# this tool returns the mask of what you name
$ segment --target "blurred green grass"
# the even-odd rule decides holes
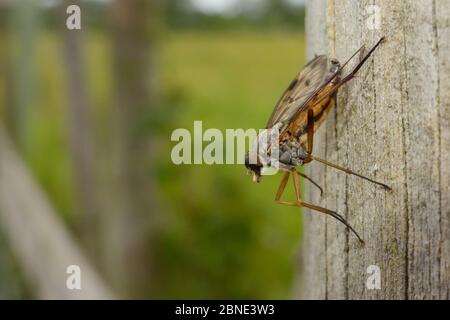
[[[296,253],[300,234],[300,209],[278,205],[273,201],[281,177],[277,176],[264,177],[261,184],[253,184],[243,165],[190,165],[172,167],[163,180],[169,203],[177,204],[172,221],[179,223],[183,232],[175,232],[168,237],[166,251],[176,256],[186,255],[186,259],[175,260],[166,265],[182,264],[177,270],[171,270],[167,290],[168,298],[176,291],[176,297],[214,298],[288,298],[293,279]],[[164,83],[169,93],[173,93],[181,107],[176,109],[176,126],[193,130],[193,120],[203,120],[203,129],[216,128],[223,130],[227,128],[263,128],[276,102],[292,79],[304,63],[304,38],[302,33],[273,31],[264,33],[246,32],[200,32],[169,34],[160,56]],[[293,191],[287,190],[285,197],[294,199]],[[186,271],[192,271],[193,277],[186,277]],[[182,244],[179,248],[175,243]]]
[[[170,135],[173,129],[182,127],[193,130],[193,120],[202,120],[204,130],[208,128],[263,128],[276,102],[290,81],[304,64],[304,37],[302,32],[210,32],[190,31],[164,34],[161,38],[160,47],[156,53],[157,86],[162,94],[162,105],[164,116],[150,114],[156,121],[169,119],[155,135],[159,141],[152,170],[161,187],[160,197],[165,209],[163,217],[157,217],[162,223],[161,238],[155,245],[160,281],[157,298],[264,298],[288,298],[292,287],[296,265],[301,217],[299,209],[275,204],[274,197],[280,180],[279,176],[264,177],[261,184],[253,184],[243,165],[172,165],[170,158]],[[67,97],[60,39],[53,33],[45,33],[37,43],[36,61],[37,71],[37,101],[33,107],[29,141],[24,154],[29,165],[50,196],[55,206],[69,223],[75,214],[73,178],[71,174],[71,160],[68,148]],[[110,124],[110,110],[112,106],[112,80],[109,38],[100,33],[89,33],[84,40],[88,91],[93,107],[93,120],[99,137],[99,148],[108,138],[103,135]],[[285,199],[295,199],[290,187],[285,194]]]

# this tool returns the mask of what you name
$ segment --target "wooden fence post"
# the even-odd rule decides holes
[[[307,4],[306,32],[309,58],[324,53],[343,62],[364,43],[368,48],[384,35],[387,40],[359,72],[358,76],[340,90],[337,108],[331,113],[315,138],[315,154],[391,185],[394,191],[386,192],[380,187],[314,162],[308,166],[309,172],[324,188],[325,194],[322,198],[313,188],[309,193],[309,201],[337,211],[344,215],[366,241],[365,247],[336,220],[308,210],[304,211],[304,237],[300,267],[299,297],[319,299],[449,299],[450,293],[450,2],[443,0],[405,1],[401,0],[340,0],[310,0]],[[377,276],[382,280],[378,289]]]

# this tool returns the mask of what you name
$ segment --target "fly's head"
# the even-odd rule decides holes
[[[263,166],[258,162],[260,161],[251,161],[253,157],[250,157],[249,152],[247,152],[245,156],[245,165],[248,170],[249,173],[252,173],[253,181],[253,182],[257,182],[259,183],[261,179],[261,170]]]

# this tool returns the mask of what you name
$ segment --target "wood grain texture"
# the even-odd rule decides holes
[[[312,0],[307,2],[307,26],[308,56],[325,53],[343,62],[364,43],[367,49],[383,35],[388,39],[359,72],[358,76],[340,90],[337,106],[315,137],[315,154],[393,186],[393,192],[387,192],[373,184],[316,163],[308,164],[310,173],[324,188],[326,194],[322,197],[312,188],[309,193],[309,201],[333,209],[344,215],[366,241],[365,247],[339,223],[331,218],[305,210],[304,238],[300,271],[299,298],[332,299],[448,299],[450,292],[450,86],[450,2],[443,0],[409,1],[354,1]],[[381,290],[370,290],[365,286],[368,277],[367,268],[375,264],[381,269]],[[369,5],[378,5],[381,16],[380,28],[372,30],[367,27]]]

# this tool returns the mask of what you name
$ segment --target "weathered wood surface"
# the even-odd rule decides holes
[[[33,296],[39,299],[111,299],[113,295],[88,261],[74,239],[57,216],[39,187],[34,181],[24,165],[14,151],[9,141],[2,130],[0,130],[0,227],[5,235],[16,257]],[[81,290],[75,289],[69,290],[66,285],[67,278],[71,275],[65,273],[69,265],[78,265],[81,270]]]
[[[393,192],[385,192],[382,188],[317,163],[309,164],[309,173],[326,189],[323,198],[311,187],[308,201],[336,210],[345,216],[366,241],[365,247],[336,220],[308,210],[304,211],[304,239],[300,267],[299,298],[332,299],[449,299],[450,293],[450,3],[445,0],[405,1],[401,0],[367,1],[310,0],[307,4],[306,26],[309,58],[324,53],[344,61],[363,44],[370,48],[382,35],[388,39],[360,71],[357,77],[340,90],[337,109],[333,111],[315,137],[315,154],[391,185]],[[379,266],[381,273],[381,289],[367,289],[366,282],[368,277],[367,268],[371,265]],[[376,5],[380,8],[381,28],[371,30],[366,24],[371,15],[366,11],[369,5]]]

